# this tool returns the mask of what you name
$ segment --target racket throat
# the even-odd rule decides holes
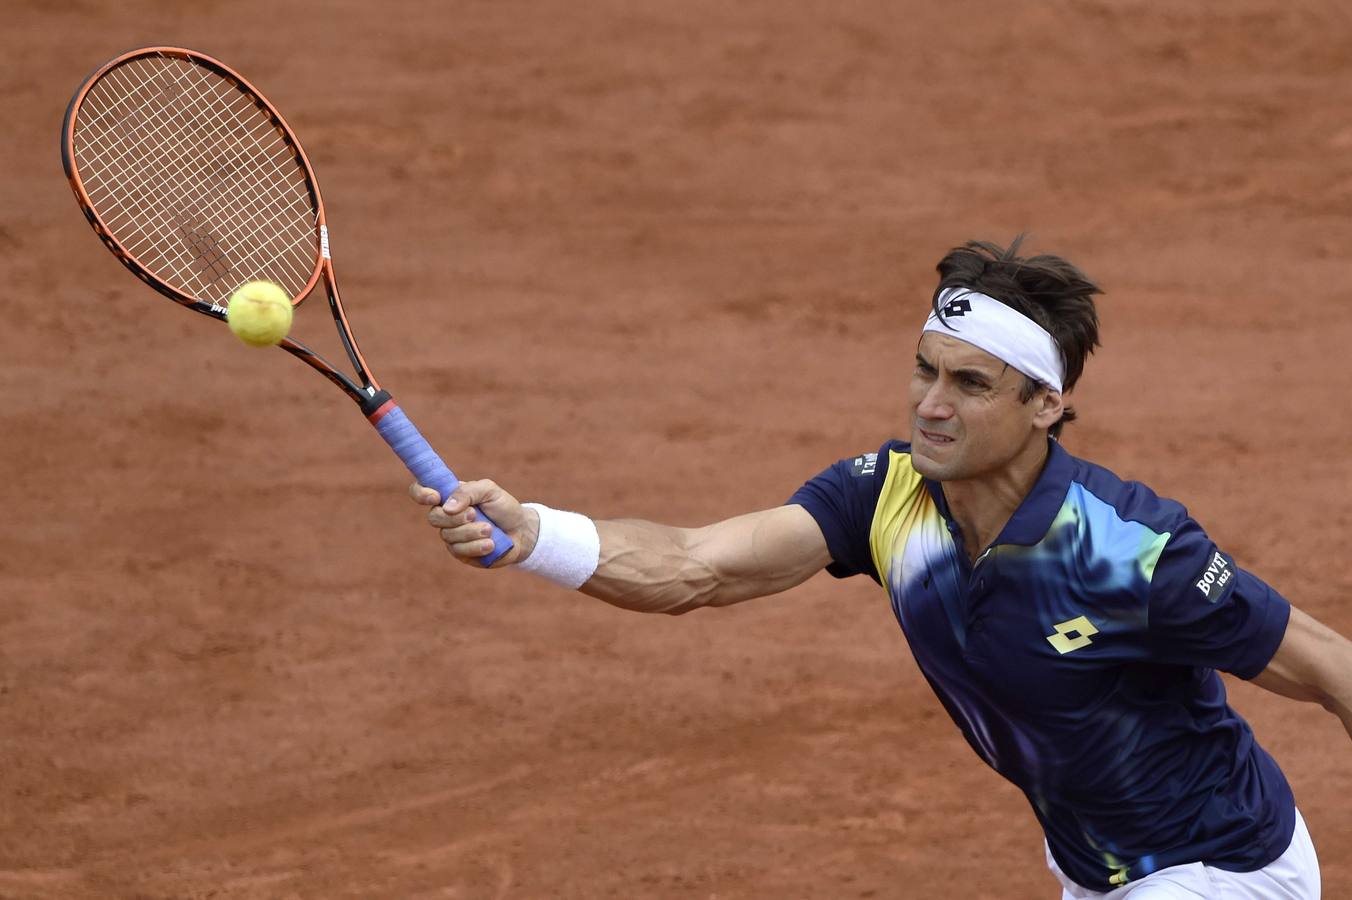
[[[389,411],[398,407],[387,390],[378,389],[373,393],[362,391],[368,396],[360,402],[360,408],[372,425],[376,425]]]

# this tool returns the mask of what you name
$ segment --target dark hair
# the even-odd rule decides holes
[[[950,251],[937,265],[940,279],[931,302],[937,314],[941,292],[951,288],[967,288],[998,300],[1037,323],[1051,334],[1061,353],[1065,367],[1064,390],[1070,391],[1081,376],[1087,356],[1098,346],[1098,317],[1092,295],[1103,293],[1100,288],[1075,266],[1057,255],[1040,255],[1022,258],[1017,255],[1024,238],[1019,234],[1007,249],[985,241],[971,241]],[[1026,382],[1020,396],[1021,402],[1028,402],[1044,385],[1025,375]],[[1062,418],[1052,425],[1050,434],[1058,437],[1063,426],[1077,418],[1074,410],[1066,405]]]

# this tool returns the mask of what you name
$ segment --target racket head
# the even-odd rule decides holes
[[[327,264],[327,233],[321,196],[309,161],[292,129],[273,105],[239,73],[206,54],[180,47],[156,46],[127,51],[96,69],[73,95],[62,125],[62,157],[66,175],[86,218],[108,249],[134,274],[162,294],[203,314],[224,319],[230,295],[243,283],[261,279],[278,283],[298,306],[318,284]]]

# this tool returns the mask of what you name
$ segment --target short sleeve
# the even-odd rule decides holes
[[[801,505],[814,517],[825,538],[833,561],[827,568],[828,573],[840,578],[866,573],[878,580],[870,551],[869,538],[874,512],[885,476],[889,457],[886,445],[880,453],[868,453],[840,460],[802,485],[785,504]]]
[[[1234,560],[1218,548],[1197,523],[1189,519],[1174,532],[1156,564],[1151,583],[1149,607],[1149,638],[1153,657],[1160,662],[1214,668],[1248,680],[1261,673],[1273,657],[1284,636],[1290,612],[1290,604],[1262,580],[1235,565]]]

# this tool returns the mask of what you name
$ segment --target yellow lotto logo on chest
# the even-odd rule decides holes
[[[1046,636],[1046,640],[1062,655],[1089,646],[1092,642],[1092,637],[1100,632],[1086,616],[1082,615],[1055,625],[1053,634]]]

